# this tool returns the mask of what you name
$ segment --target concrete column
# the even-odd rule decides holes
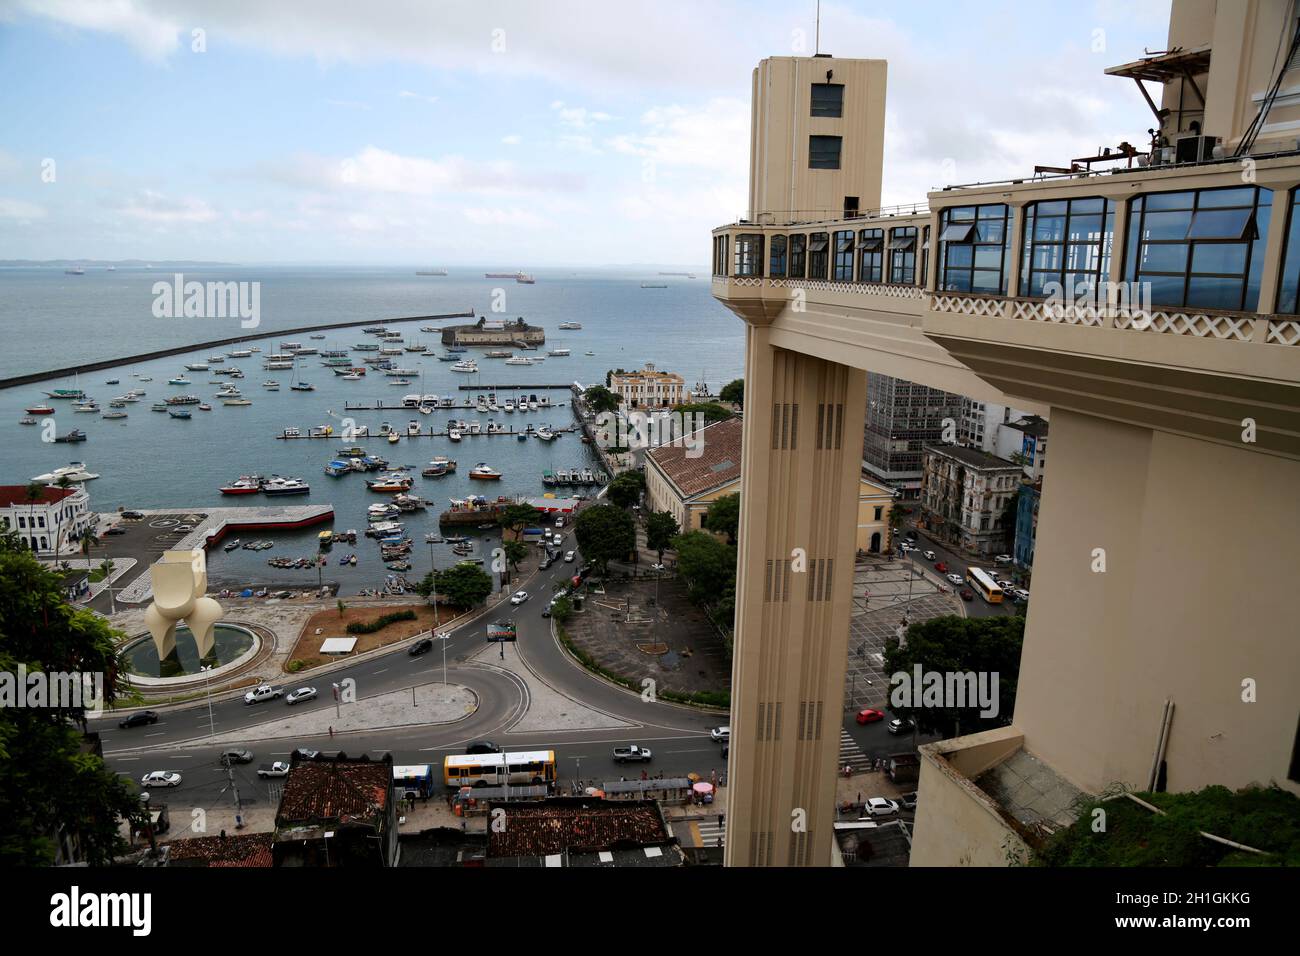
[[[768,327],[748,326],[736,632],[732,682],[732,731],[729,757],[726,864],[746,866],[822,866],[829,865],[852,591],[866,378],[864,371],[771,346]]]

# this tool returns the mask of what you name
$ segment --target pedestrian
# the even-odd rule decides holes
[[[332,726],[333,725],[329,726],[329,735],[332,740],[334,736],[334,731]]]

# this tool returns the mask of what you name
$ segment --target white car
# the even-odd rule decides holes
[[[1018,601],[1027,602],[1030,596],[1029,591],[1022,588],[1016,588],[1012,590],[1013,597]]]
[[[1015,588],[1014,582],[1006,580],[997,580],[996,585],[1005,592],[1013,591]]]
[[[870,816],[885,816],[897,814],[900,808],[898,802],[881,797],[871,797],[867,801],[863,809],[864,813]]]
[[[933,561],[937,559],[936,553],[932,550],[927,550],[923,552],[923,557],[928,561]]]
[[[947,574],[947,578],[954,586],[961,586],[965,583],[964,579],[961,575],[954,573]]]
[[[290,763],[283,761],[276,761],[269,765],[264,766],[258,769],[257,776],[264,778],[279,778],[286,777],[290,770]]]
[[[1011,564],[1013,561],[1013,557],[1008,554],[998,554],[994,559],[996,564],[1001,565]]]
[[[915,546],[906,541],[900,543],[899,547],[902,552],[907,553],[917,550]]]
[[[721,726],[710,729],[710,738],[715,742],[729,742],[730,730],[729,726]]]
[[[182,781],[182,775],[176,772],[164,771],[153,771],[142,776],[140,783],[142,787],[178,787]]]
[[[513,605],[520,605],[529,599],[528,591],[520,590],[513,595],[510,600]]]
[[[317,690],[313,687],[301,687],[286,695],[286,704],[292,705],[302,701],[313,699],[317,697]]]
[[[576,555],[576,550],[571,550],[566,552],[564,556],[564,561],[567,563],[571,563],[575,561]]]
[[[557,528],[562,528],[565,524],[565,519],[561,516],[557,516],[553,525]]]

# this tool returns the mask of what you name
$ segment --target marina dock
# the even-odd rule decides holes
[[[283,433],[273,436],[278,440],[307,440],[322,439],[355,441],[366,440],[376,440],[388,443],[388,433],[360,434],[353,433],[346,437],[340,432],[323,433],[291,434]],[[503,430],[473,432],[461,431],[461,440],[481,437],[498,436],[514,436],[523,435],[531,437],[537,432],[529,432],[524,429],[511,427]],[[393,431],[400,439],[417,438],[449,438],[448,431],[431,428],[410,433],[403,429]],[[552,433],[558,435],[572,433],[578,430],[576,425],[549,428]]]

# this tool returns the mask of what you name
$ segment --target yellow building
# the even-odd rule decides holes
[[[702,442],[701,454],[692,458],[689,447],[666,446],[654,449],[647,454],[645,471],[648,501],[652,510],[672,513],[683,532],[703,529],[709,506],[721,497],[740,493],[743,420],[735,418],[706,427],[691,438]],[[889,513],[895,499],[887,487],[863,477],[860,485],[857,524],[857,548],[862,551],[888,553],[891,547]]]
[[[684,403],[686,392],[684,380],[680,374],[658,371],[653,363],[646,363],[643,369],[629,372],[615,372],[611,374],[610,391],[617,395],[625,409],[647,409],[670,408]]]

